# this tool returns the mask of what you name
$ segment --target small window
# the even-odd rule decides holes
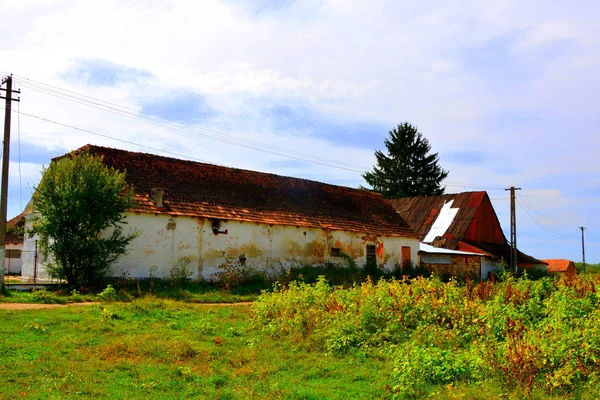
[[[332,246],[331,251],[331,256],[334,257],[340,257],[341,255],[341,249],[339,248],[333,248]]]
[[[367,245],[366,248],[366,264],[369,266],[376,266],[377,264],[376,246],[374,245]]]

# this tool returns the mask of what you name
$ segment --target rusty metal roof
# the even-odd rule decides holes
[[[503,258],[510,261],[510,246],[502,232],[500,224],[488,196],[485,191],[438,195],[400,198],[387,200],[413,229],[419,234],[422,240],[427,235],[445,203],[452,201],[451,209],[459,208],[444,234],[432,241],[433,246],[456,250],[461,242],[466,251],[475,251],[480,250],[497,259]],[[518,263],[525,263],[540,264],[544,262],[518,251]],[[474,221],[476,214],[481,221]],[[489,211],[485,212],[479,208],[484,208]],[[485,202],[486,207],[481,207]]]
[[[476,212],[484,197],[487,196],[486,192],[467,192],[463,193],[430,196],[408,197],[387,200],[411,227],[423,238],[427,235],[439,214],[444,204],[453,201],[451,208],[458,208],[459,210],[444,235],[445,243],[442,247],[451,249],[455,249],[459,241],[464,237],[466,232],[474,217]]]
[[[310,227],[383,235],[419,238],[418,236],[381,195],[365,190],[332,185],[309,180],[220,166],[153,155],[90,145],[86,145],[74,152],[88,151],[93,154],[102,156],[104,164],[126,173],[126,181],[134,187],[136,203],[132,211],[148,213],[190,216],[271,224]],[[156,187],[164,190],[163,207],[157,207],[151,200],[151,191]]]

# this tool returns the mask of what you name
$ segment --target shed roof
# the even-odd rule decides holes
[[[418,236],[381,195],[365,190],[333,185],[309,180],[190,161],[91,145],[87,145],[72,153],[85,151],[102,156],[104,164],[126,173],[126,181],[134,187],[136,203],[132,211],[147,213],[190,216],[271,224],[311,227],[335,230],[342,230],[382,235],[418,238]],[[163,207],[157,207],[151,200],[151,191],[156,188],[164,189]]]
[[[445,231],[445,236],[449,239],[443,247],[448,248],[455,248],[458,242],[464,237],[466,232],[476,213],[477,210],[487,192],[465,192],[463,193],[429,196],[407,197],[388,200],[407,223],[423,238],[428,234],[432,227],[444,204],[451,202],[451,209],[458,209],[458,211]]]
[[[465,239],[467,232],[479,208],[488,195],[485,191],[450,194],[400,198],[388,200],[409,225],[419,234],[422,240],[432,231],[438,230],[437,222],[438,216],[442,215],[444,232],[436,236],[444,237],[440,240],[436,239],[430,241],[436,247],[441,247],[454,250],[458,248],[460,243],[464,249],[470,252],[483,253],[497,259],[503,258],[510,261],[510,246],[502,234],[502,241],[498,243],[492,243]],[[518,263],[539,264],[543,262],[518,250]],[[499,221],[492,210],[492,218],[485,223],[497,224],[501,232]],[[443,209],[453,211],[444,216]]]
[[[548,272],[564,272],[568,271],[569,267],[572,266],[573,270],[575,267],[574,262],[570,260],[566,259],[544,259],[546,260],[541,260],[548,264],[547,269]]]
[[[420,243],[419,251],[423,253],[437,254],[456,255],[460,255],[481,256],[486,254],[472,252],[460,251],[447,249],[443,248],[435,247],[425,243]]]

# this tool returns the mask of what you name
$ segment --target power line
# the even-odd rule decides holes
[[[128,144],[134,145],[138,147],[173,155],[205,163],[211,163],[211,162],[201,159],[170,151],[156,148],[129,141],[122,139],[117,138],[107,135],[95,132],[90,130],[59,122],[51,120],[46,118],[23,112],[20,113],[25,116],[26,116],[40,120],[57,125],[76,130],[109,139]]]
[[[254,141],[204,128],[187,126],[179,123],[168,122],[161,119],[139,115],[139,111],[137,110],[79,93],[24,77],[20,77],[17,82],[28,88],[49,95],[114,114],[148,123],[171,130],[211,139],[234,145],[252,149],[302,161],[354,172],[363,173],[369,169],[359,165],[287,149]],[[444,186],[466,189],[493,190],[504,190],[499,187],[487,187],[457,182],[443,182]]]
[[[517,201],[521,207],[534,222],[547,233],[556,239],[559,240],[568,241],[554,234],[548,230],[534,217],[533,216],[521,202],[517,197]]]
[[[533,205],[528,199],[524,198],[526,196],[520,196],[520,197],[525,203],[529,209],[531,211],[538,215],[540,219],[548,221],[553,225],[559,225],[567,227],[572,228],[572,225],[565,224],[563,223],[559,223],[548,218],[544,215],[541,214]]]
[[[358,165],[341,161],[313,155],[258,142],[204,128],[194,127],[190,127],[182,124],[169,122],[156,118],[151,118],[139,115],[136,110],[108,102],[42,83],[33,83],[29,81],[20,80],[19,82],[24,86],[36,91],[101,110],[107,112],[134,119],[197,136],[201,136],[231,144],[288,157],[303,161],[314,162],[310,160],[317,160],[322,165],[332,166],[335,164],[357,172],[363,172],[363,167]]]

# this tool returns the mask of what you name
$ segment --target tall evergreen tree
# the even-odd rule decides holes
[[[390,137],[385,139],[384,143],[387,148],[387,155],[380,151],[375,152],[377,164],[371,172],[366,172],[363,177],[373,190],[380,193],[387,198],[433,195],[443,194],[445,189],[440,182],[447,177],[448,171],[443,170],[438,164],[439,159],[438,153],[430,154],[431,147],[427,139],[418,131],[416,127],[405,121],[389,132]]]

